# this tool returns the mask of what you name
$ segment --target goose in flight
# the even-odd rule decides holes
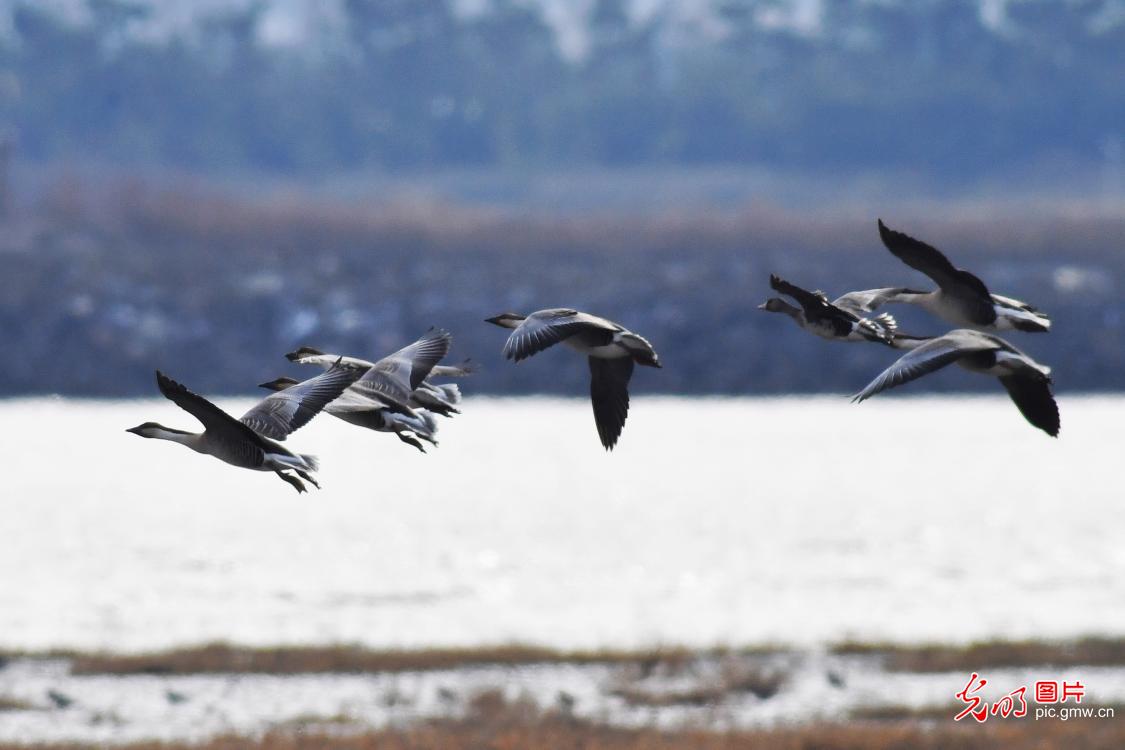
[[[893,346],[896,329],[896,321],[891,315],[884,313],[872,318],[862,317],[855,308],[848,303],[846,296],[831,303],[822,292],[810,292],[771,274],[770,279],[771,288],[798,301],[800,308],[795,307],[777,297],[769,298],[759,309],[788,315],[802,328],[825,339],[840,341],[870,341]]]
[[[1022,352],[995,335],[969,329],[957,329],[936,338],[903,340],[898,347],[911,349],[886,369],[854,397],[852,401],[861,402],[883,391],[913,380],[940,369],[954,362],[968,370],[998,377],[1021,413],[1030,423],[1053,437],[1057,437],[1060,427],[1059,412],[1051,390],[1050,368],[1039,364]]]
[[[542,309],[527,316],[506,312],[485,321],[512,331],[503,348],[504,357],[518,362],[560,342],[587,356],[591,373],[591,399],[599,437],[606,450],[612,450],[617,442],[627,417],[629,405],[628,386],[635,364],[658,368],[662,367],[657,355],[648,341],[618,324],[602,318],[571,309]]]
[[[418,418],[414,410],[422,408],[448,416],[459,412],[454,405],[460,401],[460,390],[456,385],[438,386],[428,382],[435,368],[448,352],[452,341],[452,335],[442,329],[431,329],[420,339],[376,362],[324,353],[315,348],[304,346],[286,355],[290,361],[302,364],[318,364],[326,368],[339,359],[343,366],[361,370],[362,376],[347,392],[381,402],[386,408],[411,418]],[[476,366],[466,362],[459,366],[440,367],[441,375],[458,377],[470,374]]]
[[[937,249],[908,235],[888,228],[880,219],[878,225],[881,239],[889,251],[909,266],[929,276],[938,286],[937,290],[925,292],[899,287],[868,290],[849,293],[836,302],[851,306],[860,312],[870,312],[884,304],[892,302],[914,304],[955,325],[999,331],[1014,330],[1029,332],[1048,332],[1051,324],[1049,316],[1024,302],[990,293],[984,282],[968,271],[957,268]]]
[[[434,436],[437,430],[437,422],[431,413],[423,409],[398,411],[388,406],[385,399],[368,396],[349,389],[324,407],[325,412],[351,424],[376,431],[393,433],[403,442],[425,453],[425,449],[419,439],[424,440],[436,446],[437,442]],[[280,377],[259,386],[274,391],[284,391],[300,384],[294,378]]]
[[[357,379],[359,372],[337,365],[320,375],[283,392],[272,394],[257,404],[240,419],[235,419],[206,399],[194,393],[157,370],[156,379],[161,393],[201,422],[205,429],[201,434],[166,427],[154,422],[147,422],[127,430],[142,437],[169,440],[239,467],[262,471],[273,471],[300,493],[307,491],[301,480],[284,472],[289,470],[319,488],[319,483],[309,474],[318,470],[316,457],[291,452],[278,442],[308,422],[327,404],[335,399]]]

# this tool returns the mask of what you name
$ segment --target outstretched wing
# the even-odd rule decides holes
[[[1056,438],[1060,429],[1060,418],[1057,405],[1051,392],[1049,379],[1043,378],[1036,378],[1018,375],[1002,376],[999,379],[1020,411],[1029,423]]]
[[[386,394],[381,394],[370,391],[362,393],[356,391],[353,385],[331,403],[328,409],[331,413],[364,412],[382,410],[411,417],[417,417],[415,410],[406,403],[400,401]]]
[[[322,374],[291,387],[271,394],[258,403],[239,420],[259,434],[277,440],[285,440],[288,435],[306,424],[328,404],[336,399],[363,374],[362,370],[343,366],[339,360],[330,369]]]
[[[782,279],[775,275],[771,274],[770,279],[771,288],[796,300],[801,306],[804,312],[806,320],[812,323],[831,324],[840,335],[845,336],[851,331],[859,317],[853,313],[838,307],[827,301],[823,293],[810,292]]]
[[[233,440],[247,440],[265,450],[272,451],[274,447],[249,427],[231,416],[206,399],[190,391],[186,387],[157,370],[156,377],[159,390],[167,398],[202,422],[206,430],[218,436],[225,436]]]
[[[940,369],[970,353],[1000,348],[997,344],[985,336],[973,331],[958,330],[926,342],[901,357],[887,368],[853,398],[853,402],[862,401],[885,390],[898,386]]]
[[[506,358],[518,362],[585,330],[596,329],[608,331],[616,331],[621,329],[608,321],[570,309],[549,309],[535,312],[528,316],[510,335],[503,348],[503,353]]]
[[[888,301],[905,292],[912,294],[913,290],[902,287],[876,289],[856,291],[845,294],[833,301],[834,305],[857,315],[863,316],[874,311]]]
[[[822,317],[830,314],[831,306],[826,300],[824,296],[815,292],[810,292],[787,281],[771,273],[770,280],[771,288],[796,300],[804,309],[807,317],[811,314]]]
[[[432,369],[448,352],[453,338],[450,333],[441,329],[432,329],[413,343],[376,362],[352,387],[358,394],[376,397],[385,396],[404,404],[409,402],[410,395],[429,375]]]
[[[618,440],[628,414],[629,402],[628,386],[634,367],[633,359],[629,357],[609,359],[588,357],[591,374],[591,399],[597,428],[601,442],[607,450],[612,450]]]
[[[970,272],[955,267],[944,254],[935,248],[904,233],[889,229],[880,219],[878,225],[881,239],[889,251],[909,266],[927,275],[941,287],[944,293],[957,298],[963,302],[975,325],[989,325],[995,321],[996,315],[990,293],[984,282]]]

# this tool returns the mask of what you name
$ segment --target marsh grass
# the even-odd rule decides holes
[[[681,673],[703,658],[721,660],[725,669],[734,670],[722,680],[736,688],[742,678],[742,689],[765,696],[778,677],[745,666],[745,657],[786,654],[782,647],[692,649],[671,646],[644,650],[560,650],[526,644],[410,650],[381,650],[352,645],[301,647],[256,648],[217,643],[193,647],[138,654],[58,652],[0,654],[0,658],[62,658],[70,661],[72,674],[87,675],[247,673],[264,674],[362,673],[452,670],[471,667],[558,664],[622,666],[637,670],[640,679],[656,672]],[[997,641],[958,645],[931,645],[911,646],[849,642],[830,647],[835,655],[868,657],[880,660],[887,670],[909,672],[971,671],[986,668],[1042,666],[1125,666],[1125,638],[1086,638],[1074,641]]]
[[[447,670],[484,666],[528,666],[540,664],[604,664],[641,665],[643,669],[652,670],[658,665],[677,664],[698,655],[681,647],[640,652],[609,650],[567,651],[517,644],[492,647],[444,648],[417,650],[372,650],[357,646],[250,648],[221,644],[210,644],[199,647],[133,655],[95,654],[55,654],[70,659],[72,673],[80,675],[107,674],[158,674],[165,675],[211,673],[303,674],[312,673],[368,673]]]
[[[888,644],[841,643],[831,650],[838,655],[872,656],[881,659],[883,667],[889,671],[914,672],[978,671],[982,668],[992,668],[1046,666],[1057,667],[1080,666],[1125,666],[1125,639],[1092,637],[1066,642],[1038,641],[995,641],[974,643],[963,646],[939,645],[904,646]]]

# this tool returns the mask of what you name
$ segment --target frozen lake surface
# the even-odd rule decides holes
[[[1120,429],[1125,397],[1062,397],[1062,437],[1054,440],[1027,425],[1006,397],[880,399],[857,406],[842,397],[755,399],[636,398],[619,449],[608,455],[599,446],[587,401],[547,399],[468,399],[462,417],[441,421],[441,447],[424,456],[394,439],[322,417],[289,439],[290,448],[322,456],[322,491],[299,496],[273,475],[239,470],[168,443],[141,440],[123,429],[150,420],[196,430],[194,419],[166,401],[91,402],[44,399],[0,402],[8,469],[0,505],[6,532],[0,550],[0,649],[135,651],[220,641],[256,645],[358,643],[376,647],[495,644],[516,641],[564,648],[781,644],[803,647],[851,639],[905,642],[1121,634],[1125,625],[1125,548]],[[222,405],[237,414],[250,402],[224,399]]]

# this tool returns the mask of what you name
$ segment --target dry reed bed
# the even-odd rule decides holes
[[[786,649],[771,647],[691,650],[680,646],[637,651],[605,649],[569,651],[519,644],[488,647],[436,648],[417,650],[377,650],[351,645],[296,647],[256,648],[217,643],[194,647],[139,654],[85,653],[68,652],[0,654],[0,665],[7,658],[68,658],[73,674],[166,674],[247,673],[270,674],[359,673],[452,670],[469,667],[559,664],[632,666],[647,674],[657,667],[672,673],[699,659],[786,654]],[[987,668],[1042,666],[1125,665],[1125,638],[1088,638],[1064,642],[1040,641],[998,641],[956,645],[917,645],[845,643],[830,648],[837,655],[876,658],[887,670],[917,672],[969,671]],[[754,682],[771,682],[758,674]]]
[[[964,646],[932,645],[906,646],[882,644],[844,643],[833,648],[834,653],[842,655],[868,655],[881,658],[885,668],[891,671],[918,672],[970,671],[988,668],[1047,666],[1058,667],[1093,665],[1106,666],[1125,666],[1125,639],[1115,638],[1090,637],[1066,642],[1040,641],[996,641],[973,643]]]

